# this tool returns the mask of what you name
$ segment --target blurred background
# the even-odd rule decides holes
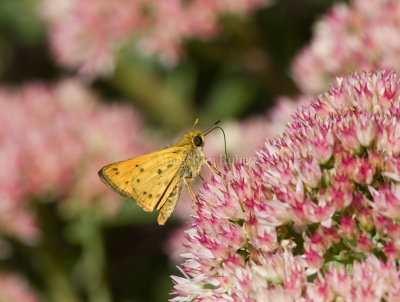
[[[308,87],[296,59],[313,37],[313,25],[336,5],[347,5],[347,1],[309,0],[86,0],[0,0],[0,301],[9,302],[47,301],[62,302],[129,302],[166,301],[173,298],[171,275],[182,275],[176,267],[182,260],[178,254],[183,253],[184,231],[194,207],[187,193],[183,191],[178,208],[164,227],[156,224],[157,213],[145,212],[130,200],[121,197],[104,186],[97,177],[97,171],[106,164],[151,152],[175,142],[186,131],[191,128],[196,117],[200,118],[199,129],[203,129],[219,119],[227,135],[226,140],[229,156],[236,159],[254,156],[265,140],[278,134],[298,105],[308,96],[323,90],[319,87]],[[216,158],[218,166],[223,166],[224,139],[216,130],[207,137],[205,155]],[[203,171],[203,178],[207,179],[208,171]],[[193,190],[199,191],[200,180]]]

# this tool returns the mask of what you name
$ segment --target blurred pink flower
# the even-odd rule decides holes
[[[34,216],[30,210],[29,200],[36,198],[69,200],[71,204],[84,208],[95,206],[103,209],[106,216],[113,213],[120,207],[115,195],[98,180],[97,172],[102,166],[114,161],[135,156],[145,152],[146,148],[140,135],[141,121],[138,113],[131,108],[119,105],[106,105],[99,102],[97,96],[77,80],[70,79],[61,82],[53,87],[40,83],[36,83],[24,86],[19,90],[0,88],[0,119],[2,126],[0,130],[0,161],[3,167],[0,172],[0,228],[2,232],[27,239],[32,238],[37,231]]]
[[[340,3],[335,5],[332,10],[314,25],[313,39],[309,45],[305,47],[294,61],[292,67],[294,77],[302,91],[309,93],[319,93],[328,87],[335,77],[358,71],[371,71],[379,69],[392,69],[400,72],[400,2],[396,0],[354,0],[350,4]]]
[[[267,142],[264,148],[258,151],[256,159],[236,164],[223,174],[229,183],[215,177],[205,184],[197,204],[197,211],[191,229],[186,232],[186,259],[182,267],[183,277],[173,276],[176,296],[172,301],[393,301],[400,297],[400,271],[397,264],[400,259],[400,230],[397,210],[399,175],[391,165],[400,158],[400,77],[395,73],[383,72],[363,73],[337,79],[337,84],[296,113],[282,135]]]
[[[133,39],[137,40],[142,51],[146,54],[155,54],[166,64],[174,64],[181,58],[183,41],[191,38],[212,39],[219,31],[218,16],[223,13],[246,14],[271,1],[267,0],[219,0],[215,1],[203,0],[186,1],[182,0],[149,1],[141,0],[90,0],[86,1],[70,0],[45,0],[43,8],[43,14],[49,25],[50,44],[56,57],[61,64],[78,69],[81,73],[93,76],[98,74],[107,73],[113,68],[115,52],[123,46],[128,45]]]
[[[0,301],[9,302],[35,302],[39,301],[38,295],[28,286],[27,282],[20,277],[16,275],[10,273],[0,272]]]

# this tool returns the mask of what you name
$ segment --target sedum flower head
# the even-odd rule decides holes
[[[19,276],[11,273],[5,272],[0,272],[0,301],[9,302],[38,302],[39,298],[37,294],[32,290],[27,282]]]
[[[313,93],[324,91],[335,77],[361,70],[368,71],[379,69],[389,69],[400,70],[400,2],[396,0],[355,0],[348,4],[341,3],[335,5],[332,10],[315,24],[313,38],[310,44],[304,48],[295,60],[292,67],[294,78],[304,92]]]
[[[258,151],[256,159],[234,164],[224,175],[230,183],[214,178],[205,184],[197,206],[197,211],[190,229],[186,233],[186,252],[181,277],[173,276],[176,296],[172,301],[393,301],[400,297],[400,271],[398,267],[400,256],[400,227],[399,223],[400,187],[400,78],[395,72],[364,73],[337,79],[337,84],[297,112],[282,135],[267,142],[264,148]]]
[[[41,83],[26,84],[19,89],[0,87],[0,105],[4,108],[0,112],[0,162],[2,166],[0,173],[0,234],[6,234],[30,241],[34,239],[39,231],[30,203],[31,199],[55,200],[64,200],[61,204],[70,208],[89,209],[100,208],[106,217],[118,211],[120,203],[116,201],[117,196],[104,187],[97,177],[97,171],[107,163],[123,158],[128,158],[147,150],[141,141],[142,124],[139,113],[126,106],[102,104],[96,95],[78,80],[68,79],[52,86]]]
[[[159,57],[163,63],[171,65],[176,63],[181,58],[183,41],[191,38],[210,39],[216,36],[219,31],[219,15],[226,13],[240,14],[244,15],[270,2],[269,0],[216,0],[212,1],[196,0],[189,1],[181,0],[113,0],[90,0],[86,1],[72,0],[45,0],[41,11],[49,26],[49,38],[52,49],[58,61],[65,66],[79,69],[81,73],[92,76],[109,72],[113,69],[115,53],[124,46],[129,47],[132,40],[138,40],[141,50],[146,54],[153,54]]]

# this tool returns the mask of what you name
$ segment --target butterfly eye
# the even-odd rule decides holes
[[[199,136],[195,136],[193,139],[193,144],[198,147],[202,145],[203,143],[203,141],[201,137]]]

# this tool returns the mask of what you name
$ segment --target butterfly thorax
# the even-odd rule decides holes
[[[190,181],[198,176],[204,163],[204,156],[202,150],[199,149],[201,148],[195,148],[188,152],[188,153],[180,172],[182,177],[182,178],[186,178]]]
[[[202,132],[193,130],[186,133],[182,139],[173,146],[181,146],[186,149],[186,154],[185,159],[180,172],[182,178],[188,178],[189,181],[194,178],[198,176],[202,167],[204,163],[204,158],[203,149],[205,141],[205,138]]]

